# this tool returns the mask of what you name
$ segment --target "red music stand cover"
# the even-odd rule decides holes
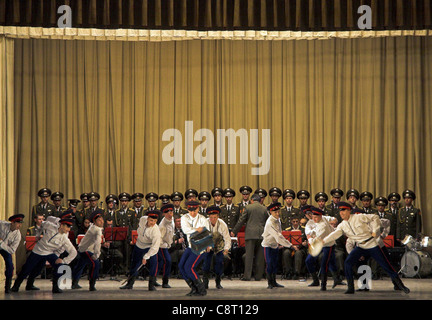
[[[106,241],[121,241],[126,240],[128,232],[128,227],[109,227],[104,230],[104,237]]]
[[[389,248],[393,248],[394,246],[394,236],[392,235],[388,235],[387,237],[383,239],[383,241],[385,245],[385,247]]]
[[[237,233],[238,245],[240,247],[245,247],[245,232],[239,232]]]
[[[25,246],[27,251],[32,251],[37,241],[36,240],[36,236],[26,236],[25,241]]]
[[[302,235],[301,231],[296,230],[294,231],[282,231],[282,233],[287,240],[293,245],[301,245],[302,243]]]

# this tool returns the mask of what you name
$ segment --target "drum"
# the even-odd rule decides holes
[[[401,270],[402,274],[406,276],[411,278],[417,276],[426,277],[432,274],[432,259],[428,253],[423,251],[408,251],[402,256],[401,263]]]

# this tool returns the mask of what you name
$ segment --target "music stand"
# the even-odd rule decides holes
[[[109,227],[104,230],[104,235],[105,241],[112,241],[110,242],[119,241],[125,241],[127,238],[128,231],[128,227]],[[111,244],[108,249],[108,255],[111,259],[111,266],[107,273],[110,273],[110,280],[115,280],[119,281],[114,274],[114,266],[115,268],[114,259],[112,255],[111,257]]]
[[[25,241],[25,246],[27,251],[32,251],[37,241],[36,240],[36,236],[26,236]]]

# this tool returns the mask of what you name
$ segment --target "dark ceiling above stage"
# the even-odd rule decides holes
[[[23,26],[56,27],[58,18],[62,15],[57,13],[57,9],[60,5],[67,4],[72,8],[72,27],[81,28],[114,28],[159,29],[228,30],[293,30],[310,31],[333,30],[358,30],[357,22],[361,14],[356,12],[360,5],[369,5],[372,10],[372,30],[401,30],[430,29],[432,25],[432,7],[431,0],[52,0],[0,0],[0,26]]]

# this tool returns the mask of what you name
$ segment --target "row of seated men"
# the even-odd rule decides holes
[[[154,209],[158,200],[164,204],[172,201],[175,208],[174,213],[175,220],[180,224],[180,217],[188,211],[181,206],[182,199],[191,200],[198,199],[201,203],[200,213],[206,216],[206,208],[209,204],[210,199],[214,198],[214,204],[221,206],[221,217],[227,224],[230,230],[234,227],[242,213],[245,206],[249,204],[249,197],[252,190],[249,186],[240,187],[242,202],[236,204],[232,203],[236,193],[232,188],[214,188],[211,193],[204,191],[199,193],[193,189],[188,189],[185,193],[175,192],[170,195],[165,194],[160,196],[153,192],[148,193],[145,197],[142,193],[129,194],[124,192],[117,196],[112,194],[107,195],[105,199],[105,214],[106,228],[113,227],[127,227],[129,232],[125,241],[115,241],[103,254],[101,260],[111,260],[110,272],[123,273],[128,269],[131,248],[131,231],[137,229],[139,218],[149,210]],[[308,222],[301,209],[306,205],[310,197],[309,191],[301,190],[296,194],[292,189],[287,189],[282,192],[279,188],[271,188],[269,194],[272,202],[277,202],[282,195],[286,205],[281,212],[281,222],[282,230],[289,230],[296,229],[304,231],[304,225]],[[361,194],[356,189],[350,189],[346,196],[355,208],[358,200],[362,201],[364,212],[384,215],[391,220],[391,229],[390,234],[399,239],[403,238],[401,233],[414,227],[402,226],[405,220],[400,218],[400,194],[392,193],[385,200],[392,205],[381,213],[371,206],[373,196],[369,191]],[[69,207],[74,213],[76,223],[70,235],[73,239],[77,234],[84,233],[89,223],[89,215],[102,204],[99,193],[91,192],[82,194],[79,199],[68,199]],[[304,262],[307,255],[307,242],[296,254],[289,249],[281,249],[280,272],[288,278],[299,278],[304,277],[306,270]],[[61,206],[64,195],[60,192],[51,193],[50,189],[44,188],[38,192],[41,202],[32,208],[32,215],[36,221],[36,216],[58,215],[69,208]],[[334,223],[338,224],[341,220],[335,205],[345,193],[338,188],[330,191],[332,198],[331,204],[327,205],[328,197],[324,192],[320,192],[315,195],[315,200],[320,208],[324,210],[325,214],[334,217]],[[242,274],[244,249],[234,242],[230,255],[226,262],[226,276]],[[347,253],[342,238],[338,246],[337,259],[340,274],[343,274],[343,262]],[[174,239],[172,251],[174,267],[182,252],[178,239]],[[254,191],[260,195],[264,206],[268,191],[260,188]],[[291,204],[296,197],[300,200],[300,208],[294,208]],[[415,221],[415,233],[421,224],[421,217]],[[36,232],[38,227],[36,224],[29,229],[29,234]],[[177,226],[176,231],[181,235],[181,226]],[[144,199],[149,203],[146,209],[143,204]],[[52,206],[48,201],[49,197],[53,202]],[[412,219],[406,219],[406,223],[411,222]],[[80,201],[83,205],[78,209]]]

